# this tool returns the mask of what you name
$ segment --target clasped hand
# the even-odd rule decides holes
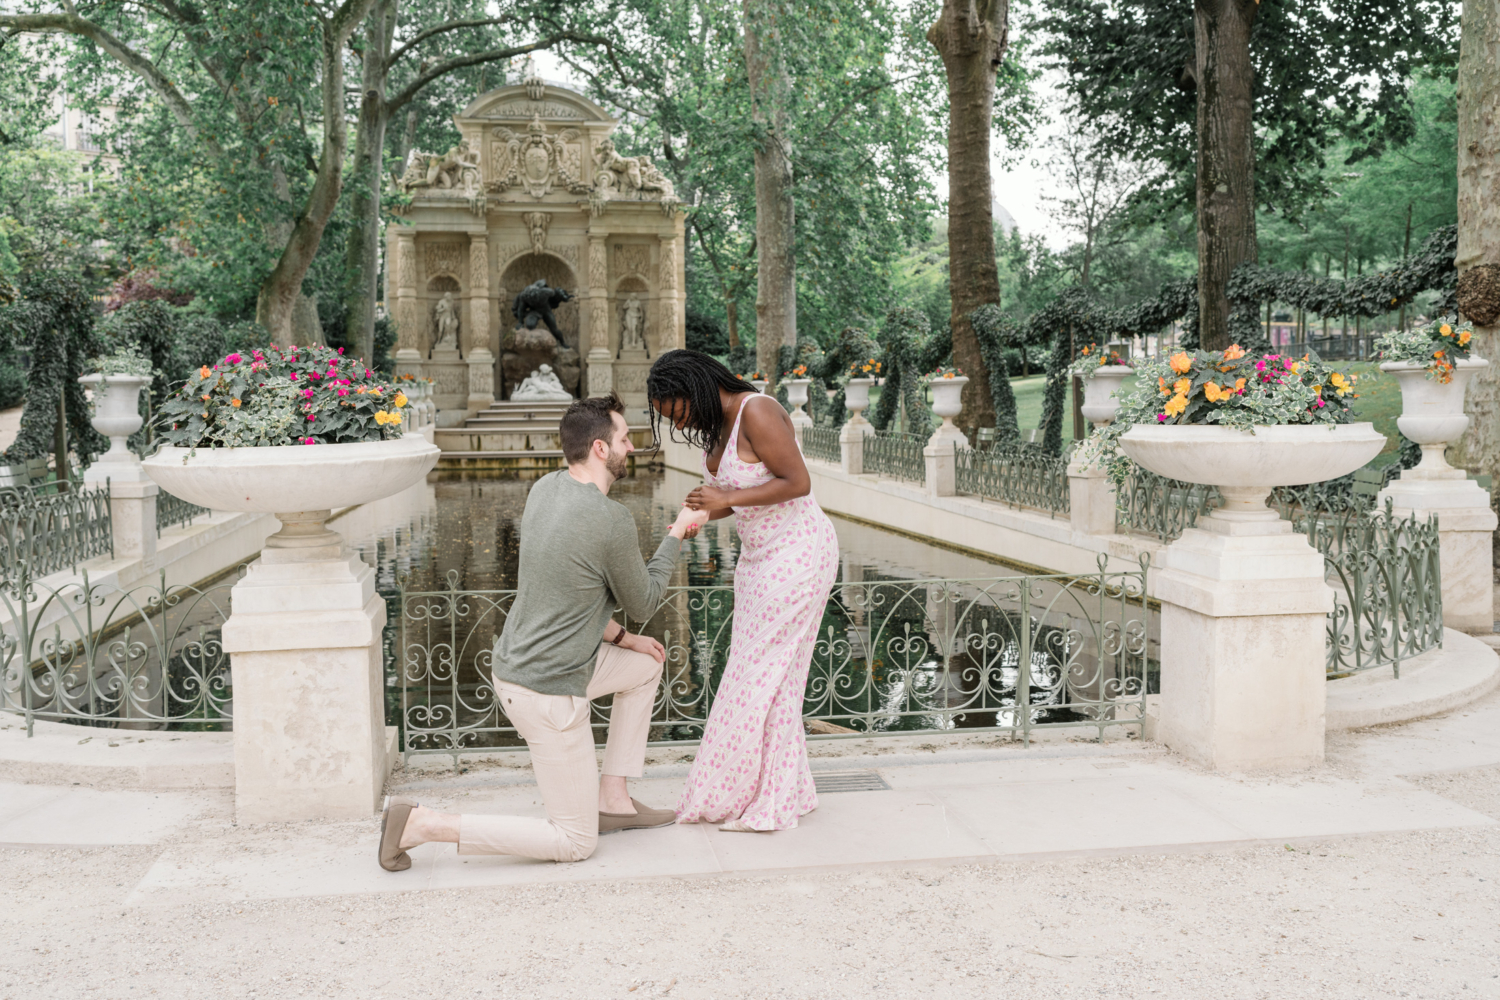
[[[676,537],[683,540],[690,539],[696,536],[701,528],[708,521],[709,516],[707,511],[695,510],[685,506],[679,512],[670,532]]]
[[[710,513],[716,510],[727,509],[732,506],[729,500],[729,492],[709,485],[700,485],[689,493],[684,502],[686,507],[691,509]]]

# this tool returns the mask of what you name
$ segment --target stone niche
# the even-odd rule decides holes
[[[406,224],[387,227],[387,300],[398,328],[397,370],[434,378],[440,426],[452,426],[505,398],[542,363],[552,364],[566,388],[576,395],[614,390],[627,400],[632,425],[645,420],[645,375],[656,355],[685,344],[684,221],[671,183],[647,156],[628,156],[609,139],[618,123],[585,96],[531,76],[523,83],[482,94],[454,117],[463,142],[448,151],[414,151],[396,184],[412,201],[400,211]],[[554,346],[531,330],[519,337],[511,305],[518,292],[538,279],[573,296],[553,312],[563,341]],[[446,292],[453,296],[460,327],[453,351],[438,349],[434,311]],[[639,303],[640,343],[626,342],[626,306],[633,295]]]
[[[580,302],[575,290],[579,284],[572,268],[560,257],[549,254],[529,252],[515,258],[506,268],[501,279],[500,360],[497,393],[506,398],[528,376],[542,364],[551,364],[565,388],[577,397],[582,369],[580,350]],[[538,280],[545,280],[550,287],[567,289],[575,298],[560,305],[553,313],[564,342],[557,344],[544,324],[539,323],[534,330],[525,330],[519,326],[512,311],[515,294]]]

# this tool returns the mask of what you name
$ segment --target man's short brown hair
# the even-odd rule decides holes
[[[613,431],[612,413],[625,414],[624,402],[612,391],[609,395],[584,398],[572,403],[561,420],[559,434],[565,461],[570,465],[581,463],[587,459],[594,441],[604,440],[608,448]]]

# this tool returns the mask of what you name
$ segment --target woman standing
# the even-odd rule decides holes
[[[705,483],[687,495],[686,507],[710,512],[710,520],[736,514],[741,548],[735,572],[735,606],[729,658],[676,814],[678,823],[715,822],[728,832],[764,832],[791,828],[818,803],[807,760],[802,717],[803,695],[817,634],[838,566],[838,543],[834,528],[814,498],[793,425],[783,408],[705,353],[675,349],[660,356],[649,371],[647,386],[657,438],[662,417],[704,452]]]

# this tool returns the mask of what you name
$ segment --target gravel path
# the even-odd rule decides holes
[[[917,997],[1412,998],[1500,997],[1500,826],[1219,852],[952,867],[910,866],[789,876],[660,879],[210,905],[126,907],[122,901],[160,852],[160,847],[5,851],[0,907],[0,998],[68,997],[547,997],[608,998]],[[1500,767],[1418,778],[1427,789],[1500,820]],[[227,829],[220,841],[225,851],[266,849],[290,831]]]

